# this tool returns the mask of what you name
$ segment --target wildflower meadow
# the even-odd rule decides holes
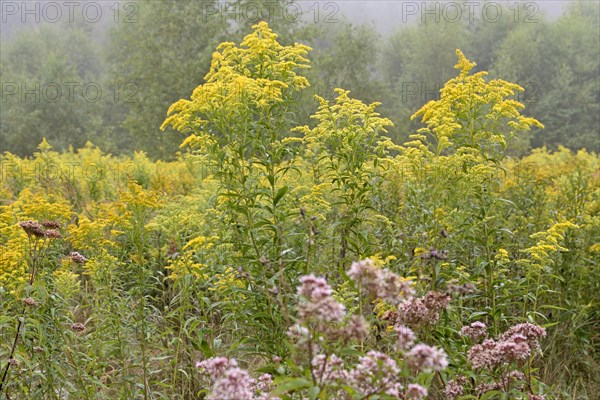
[[[366,104],[341,87],[332,98],[314,96],[315,111],[306,126],[299,117],[298,97],[310,88],[311,48],[300,43],[284,45],[266,21],[251,26],[242,42],[223,42],[214,48],[209,68],[194,91],[163,112],[163,128],[179,132],[184,139],[174,161],[151,160],[144,152],[113,156],[90,142],[79,148],[57,150],[44,138],[31,158],[7,152],[0,156],[0,399],[70,399],[355,400],[414,399],[591,400],[600,398],[600,161],[597,154],[583,150],[537,148],[520,157],[511,151],[521,136],[545,123],[530,117],[518,96],[522,86],[475,71],[476,61],[456,49],[454,76],[441,87],[439,97],[410,112],[421,127],[402,145],[386,136],[393,123],[379,112],[379,103]]]

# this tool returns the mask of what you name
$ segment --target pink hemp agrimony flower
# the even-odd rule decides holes
[[[390,396],[394,396],[399,397],[403,387],[398,380],[400,369],[395,360],[383,353],[375,351],[369,351],[366,356],[360,358],[359,362],[354,369],[350,371],[349,378],[350,385],[364,394],[373,394],[384,393]]]
[[[447,286],[447,293],[452,294],[457,294],[461,295],[470,294],[476,292],[476,288],[473,284],[469,283],[462,284],[458,284],[455,282],[450,282]]]
[[[341,340],[345,343],[351,340],[355,339],[360,341],[367,338],[369,333],[369,326],[363,316],[352,315],[341,324],[335,324],[321,328],[322,332],[329,341],[332,342]]]
[[[345,317],[345,307],[336,301],[331,297],[332,291],[324,278],[318,278],[311,274],[300,278],[301,285],[298,289],[298,294],[304,296],[305,300],[298,305],[298,316],[301,321],[306,321],[313,319],[322,322],[339,322]]]
[[[409,328],[403,325],[395,325],[394,329],[398,336],[396,343],[396,348],[401,351],[406,351],[414,344],[416,337],[413,331]]]
[[[540,351],[539,339],[546,336],[546,332],[545,328],[529,323],[521,323],[523,324],[518,324],[510,328],[500,336],[500,340],[509,340],[516,335],[521,335],[525,337],[528,345],[532,351]]]
[[[368,335],[368,325],[364,318],[365,317],[360,316],[352,315],[348,321],[347,325],[344,329],[344,334],[347,339],[351,338],[355,338],[360,340],[365,339]]]
[[[460,336],[465,336],[470,338],[474,341],[478,341],[479,339],[483,339],[487,337],[487,327],[484,323],[480,322],[474,322],[469,325],[462,328],[460,332]]]
[[[513,381],[520,381],[522,382],[526,379],[524,373],[515,370],[508,373],[498,381],[496,381],[489,383],[485,383],[478,385],[475,389],[476,393],[480,396],[488,392],[493,391],[506,391],[512,388],[519,390],[523,390],[523,384],[519,385],[515,385]]]
[[[429,259],[444,260],[448,258],[448,250],[440,250],[442,251],[432,248],[427,252],[423,253],[420,257],[424,259]]]
[[[85,257],[78,252],[71,252],[69,255],[71,259],[74,263],[80,264],[84,264],[87,260]]]
[[[467,354],[469,361],[475,369],[493,369],[496,365],[500,364],[502,360],[498,351],[496,342],[491,339],[486,339],[483,343],[472,346],[469,350]]]
[[[217,379],[207,400],[230,400],[234,399],[239,400],[253,400],[254,396],[254,383],[248,372],[237,367],[226,369],[222,377]]]
[[[265,373],[258,378],[256,382],[256,390],[267,393],[271,391],[272,389],[273,378],[270,374],[266,373]]]
[[[60,224],[58,221],[54,220],[44,220],[46,221],[42,221],[41,224],[44,228],[49,229],[59,229],[61,225]]]
[[[19,226],[23,229],[30,238],[33,236],[38,238],[42,238],[57,239],[62,238],[62,234],[58,230],[60,224],[56,221],[45,221],[41,223],[31,220],[19,222]]]
[[[44,237],[45,235],[43,228],[42,230],[42,225],[37,222],[32,220],[27,220],[29,221],[23,221],[19,222],[19,226],[24,230],[29,237],[33,236],[38,237]]]
[[[499,341],[497,344],[498,351],[501,355],[504,361],[509,362],[520,360],[524,360],[528,358],[531,354],[531,350],[528,344],[525,336],[518,334],[511,337],[510,340],[503,341]]]
[[[454,378],[456,379],[451,380],[446,384],[444,393],[447,399],[448,400],[454,400],[460,396],[464,393],[464,389],[463,385],[467,384],[467,378],[461,375]]]
[[[312,363],[311,361],[312,372],[319,384],[329,384],[346,381],[348,378],[348,372],[344,370],[344,364],[343,360],[334,354],[327,356],[323,354],[319,354],[313,358]]]
[[[82,323],[73,323],[71,326],[72,331],[81,332],[85,330],[85,325]]]
[[[439,318],[439,313],[449,305],[451,298],[449,294],[431,291],[424,296],[419,298],[414,298],[403,301],[398,308],[398,312],[395,318],[399,322],[403,323],[411,327],[419,327],[434,324]]]
[[[497,341],[489,339],[480,344],[474,346],[469,350],[467,355],[469,360],[475,369],[492,369],[497,366],[506,363],[527,359],[533,351],[538,351],[540,347],[538,339],[546,335],[545,329],[536,325],[528,323],[513,326],[500,336]]]
[[[58,239],[62,238],[62,234],[57,230],[55,229],[48,229],[44,232],[44,236],[47,238],[52,239]]]
[[[300,342],[305,340],[309,338],[310,334],[307,328],[304,327],[300,325],[296,324],[288,328],[287,333],[288,338],[295,341]]]
[[[409,298],[414,294],[414,290],[410,281],[405,281],[396,274],[387,270],[376,267],[371,259],[367,259],[357,262],[353,262],[347,273],[349,277],[360,285],[369,294],[374,297],[386,300],[392,304],[398,304],[403,298]]]
[[[528,396],[529,400],[545,400],[545,397],[541,395],[529,394]]]
[[[27,306],[32,307],[37,305],[37,303],[34,298],[28,297],[24,297],[22,301]]]
[[[308,301],[317,301],[325,299],[331,296],[332,292],[331,288],[327,282],[324,278],[316,277],[312,274],[304,276],[300,277],[301,286],[298,287],[298,294],[305,297]]]
[[[196,366],[200,370],[210,376],[211,380],[215,381],[224,374],[227,369],[231,367],[237,367],[237,362],[233,359],[229,360],[228,358],[224,357],[213,357],[197,363]]]
[[[407,388],[405,396],[407,399],[411,399],[420,400],[424,398],[428,395],[427,389],[417,384],[409,384]]]
[[[415,370],[419,370],[427,372],[444,370],[448,365],[447,356],[443,349],[439,349],[436,347],[429,346],[425,344],[418,344],[405,354],[406,361],[408,366]]]
[[[228,400],[232,399],[241,400],[264,400],[269,399],[274,400],[279,399],[268,395],[272,388],[273,379],[270,374],[263,374],[256,380],[250,377],[248,372],[238,367],[236,359],[228,359],[225,357],[214,357],[195,364],[203,373],[209,376],[212,383],[212,390],[206,400]]]

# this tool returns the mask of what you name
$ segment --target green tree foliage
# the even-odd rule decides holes
[[[337,22],[320,25],[307,24],[297,30],[298,40],[308,44],[314,49],[311,53],[311,69],[305,72],[307,77],[312,83],[311,87],[299,94],[297,98],[296,113],[298,120],[302,123],[309,124],[311,115],[317,110],[317,105],[314,99],[315,95],[331,100],[337,96],[333,89],[343,87],[350,89],[353,97],[369,103],[376,101],[381,90],[381,81],[378,76],[377,63],[380,52],[378,47],[380,43],[380,37],[373,26],[365,25],[354,25],[341,17]]]
[[[2,82],[0,121],[0,151],[9,150],[18,155],[28,155],[34,152],[38,143],[45,137],[52,141],[58,149],[66,149],[69,145],[81,146],[88,140],[98,140],[104,136],[102,113],[102,107],[110,96],[108,89],[99,84],[102,68],[102,59],[99,48],[93,40],[91,31],[81,24],[76,24],[63,30],[46,24],[33,31],[25,31],[3,46],[0,62],[0,78]]]
[[[391,132],[391,136],[398,141],[405,140],[408,135],[416,130],[417,125],[410,122],[410,117],[413,111],[428,101],[439,98],[439,92],[443,84],[454,75],[453,68],[455,58],[454,51],[458,48],[467,48],[468,39],[463,25],[442,22],[421,24],[403,29],[392,35],[387,42],[382,54],[382,66],[383,78],[387,88],[386,94],[387,100],[382,101],[385,115],[390,115],[396,127]]]
[[[128,88],[137,91],[133,102],[115,104],[116,112],[121,114],[125,140],[122,144],[127,147],[142,150],[155,157],[172,157],[182,139],[172,129],[162,133],[159,128],[164,117],[164,111],[172,103],[183,96],[189,95],[210,64],[210,56],[215,45],[225,32],[226,26],[221,20],[219,15],[209,17],[209,12],[214,4],[211,2],[179,1],[166,0],[166,1],[137,2],[139,10],[139,21],[135,23],[121,23],[111,35],[108,59],[111,66],[110,79],[122,88]]]
[[[498,20],[483,15],[479,6],[470,21],[468,8],[464,4],[460,21],[451,21],[449,16],[431,15],[407,25],[386,37],[381,37],[372,25],[353,25],[341,14],[313,21],[314,6],[303,5],[298,16],[298,3],[288,0],[183,1],[162,0],[131,3],[105,41],[98,33],[104,29],[82,21],[56,26],[32,25],[33,29],[12,32],[9,39],[4,38],[1,58],[2,104],[0,123],[0,151],[9,151],[21,155],[31,155],[42,137],[47,137],[59,151],[71,145],[78,147],[90,140],[111,153],[124,153],[142,150],[153,158],[172,158],[184,136],[170,128],[160,131],[165,109],[173,102],[190,94],[209,66],[212,49],[226,37],[239,42],[252,25],[263,19],[278,32],[281,44],[308,43],[313,49],[311,70],[305,75],[314,84],[294,98],[297,120],[304,124],[317,107],[313,100],[314,94],[333,100],[335,86],[351,90],[352,96],[366,102],[382,101],[381,113],[395,123],[388,134],[399,144],[419,127],[410,118],[411,112],[431,100],[439,99],[441,85],[453,76],[454,50],[461,47],[469,58],[478,60],[477,70],[490,71],[491,76],[511,79],[526,89],[514,99],[526,104],[534,117],[544,122],[546,128],[523,135],[511,151],[522,154],[530,147],[546,146],[553,149],[561,145],[598,151],[600,124],[600,44],[598,32],[599,6],[593,2],[573,2],[559,19],[550,20],[523,4],[505,5]],[[59,100],[54,102],[56,87],[55,82],[62,92]],[[94,94],[98,87],[103,91],[98,101]],[[29,89],[38,94],[25,94]]]
[[[224,2],[208,11],[209,14],[222,20],[226,18],[230,25],[233,35],[229,35],[229,39],[242,40],[253,25],[263,21],[268,22],[270,27],[274,29],[278,34],[279,41],[284,44],[289,45],[300,40],[298,36],[302,34],[306,27],[305,21],[302,19],[303,11],[302,7],[294,0],[234,0],[232,1]]]
[[[377,79],[377,63],[380,52],[378,48],[380,41],[380,37],[373,26],[367,25],[361,25],[357,26],[345,21],[340,21],[340,23],[328,25],[318,30],[321,38],[313,43],[315,49],[313,53],[315,77],[320,86],[319,88],[323,95],[333,96],[333,87],[345,87],[352,92],[353,97],[366,102],[373,102],[380,91],[380,85]]]
[[[542,131],[537,130],[531,142],[532,147],[546,146],[553,148],[560,144],[573,148],[582,147],[597,151],[600,149],[599,135],[600,129],[600,69],[598,29],[599,10],[598,3],[572,3],[563,16],[554,23],[541,22],[537,24],[523,25],[509,34],[498,52],[498,60],[494,67],[496,73],[521,84],[526,90],[521,101],[527,103],[529,110],[534,117],[543,121],[546,129]]]
[[[390,133],[393,138],[402,141],[417,128],[409,119],[410,112],[430,100],[438,98],[441,84],[452,76],[452,54],[456,48],[464,49],[468,56],[479,61],[477,70],[490,70],[492,76],[507,78],[520,84],[525,90],[514,98],[526,104],[534,117],[545,122],[546,130],[534,129],[531,133],[520,138],[513,150],[521,154],[531,147],[547,146],[554,149],[561,145],[598,151],[600,126],[600,73],[598,27],[599,4],[587,2],[573,2],[558,20],[552,22],[539,13],[532,14],[529,9],[514,5],[502,8],[503,18],[493,21],[476,13],[472,23],[466,17],[455,23],[442,18],[437,21],[432,17],[417,25],[400,29],[389,37],[383,47],[379,68],[386,91],[382,98],[384,113],[394,121],[395,127]],[[463,15],[469,14],[463,9]]]

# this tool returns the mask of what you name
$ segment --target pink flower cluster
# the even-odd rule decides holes
[[[414,296],[414,290],[410,281],[405,281],[398,275],[390,271],[377,267],[370,258],[357,262],[353,262],[347,273],[349,277],[360,285],[370,295],[377,298],[384,299],[393,304],[398,304],[402,299]]]
[[[300,325],[296,324],[288,328],[287,333],[288,338],[293,341],[295,341],[301,344],[305,342],[309,339],[310,333],[307,328],[304,327]]]
[[[425,259],[444,260],[448,258],[448,250],[440,250],[442,251],[432,248],[427,252],[423,253],[421,256],[421,258]]]
[[[397,334],[396,348],[400,351],[404,351],[407,350],[414,344],[416,337],[413,331],[409,328],[403,325],[397,325],[393,328]]]
[[[366,397],[379,394],[384,394],[397,398],[421,400],[429,394],[425,388],[417,384],[408,384],[405,391],[403,386],[400,382],[400,368],[394,359],[383,353],[376,351],[369,351],[366,356],[360,358],[358,364],[349,370],[345,370],[343,360],[334,354],[326,355],[320,354],[313,358],[311,364],[312,374],[320,386],[327,385],[341,387],[351,387]],[[349,398],[346,392],[342,389],[337,394],[337,399],[344,399]]]
[[[238,366],[235,360],[230,360],[225,357],[214,357],[197,363],[196,366],[198,368],[204,373],[208,375],[212,381],[214,381],[224,374],[225,371],[230,367]]]
[[[344,368],[344,364],[343,360],[334,354],[328,356],[320,354],[313,358],[311,364],[313,375],[320,385],[327,384],[333,384],[343,382],[348,379],[348,373]]]
[[[525,360],[530,357],[532,351],[536,351],[540,348],[538,340],[547,334],[544,328],[528,323],[524,323],[512,327],[500,336],[498,340],[487,339],[480,344],[473,346],[468,352],[468,358],[475,369],[492,369],[497,366],[506,363]]]
[[[324,278],[316,277],[312,274],[300,278],[301,286],[298,287],[298,294],[304,297],[306,301],[301,302],[298,307],[298,315],[301,321],[315,320],[319,322],[339,322],[345,317],[345,309],[343,305],[337,302],[331,297],[332,291],[330,287]]]
[[[226,370],[222,377],[215,382],[211,394],[206,398],[209,400],[227,400],[231,399],[246,400],[253,400],[254,396],[253,389],[253,383],[248,372],[237,367],[233,367]]]
[[[545,397],[541,395],[537,395],[533,394],[530,393],[528,396],[529,400],[545,400]]]
[[[475,369],[491,369],[505,362],[509,362],[500,351],[499,347],[499,343],[491,339],[487,339],[481,344],[473,346],[468,352],[468,359]],[[521,359],[526,359],[529,355],[529,348],[527,347],[524,352],[520,355]],[[507,342],[503,342],[504,345]]]
[[[368,331],[366,322],[362,316],[352,316],[344,321],[344,308],[332,299],[332,291],[325,279],[310,275],[301,277],[297,293],[305,299],[298,306],[299,323],[288,329],[288,337],[294,341],[300,349],[302,345],[311,344],[314,356],[310,363],[312,377],[321,386],[329,386],[338,399],[348,399],[348,393],[344,388],[351,387],[366,397],[383,394],[397,398],[422,400],[428,396],[427,389],[417,384],[402,383],[400,367],[395,359],[379,351],[369,351],[365,356],[361,357],[356,365],[346,369],[341,358],[332,353],[319,354],[324,340],[345,340],[367,337]],[[447,356],[443,350],[423,344],[415,345],[416,336],[412,329],[402,324],[396,324],[394,328],[397,335],[396,349],[403,353],[407,365],[415,371],[441,371],[448,366]],[[414,295],[409,284],[403,290],[399,279],[392,278],[393,286],[388,286],[382,279],[396,276],[375,267],[369,259],[354,264],[349,273],[354,278],[373,296],[386,296],[387,300],[396,301]],[[423,304],[437,310],[440,304],[447,304],[450,296],[434,292],[424,297]],[[310,322],[319,322],[311,326]]]
[[[386,394],[394,397],[419,400],[426,398],[428,390],[417,384],[409,384],[402,395],[403,386],[398,380],[400,369],[395,360],[383,353],[371,350],[366,356],[360,358],[359,363],[349,371],[345,370],[343,360],[334,354],[328,356],[321,354],[314,357],[311,363],[312,372],[320,385],[348,385],[359,391],[366,396],[377,394]],[[238,367],[235,360],[222,357],[216,357],[198,363],[197,367],[206,375],[210,377],[212,391],[206,399],[211,400],[228,400],[232,399],[241,400],[279,400],[269,394],[273,389],[272,385],[273,381],[272,376],[268,374],[264,374],[257,379],[252,379],[248,372]],[[337,394],[344,399],[347,394],[344,390]]]
[[[476,288],[472,283],[458,284],[455,282],[451,282],[447,284],[447,292],[451,294],[456,294],[461,295],[470,294],[476,292]]]
[[[484,323],[480,322],[474,322],[469,325],[462,328],[460,332],[460,336],[465,336],[470,338],[474,341],[479,341],[477,340],[483,339],[487,337],[487,327]]]
[[[348,320],[345,326],[333,333],[332,337],[335,338],[340,337],[347,341],[353,338],[360,340],[365,339],[368,335],[368,325],[364,317],[360,316],[352,315]]]
[[[268,399],[277,400],[278,398],[268,396],[272,388],[272,376],[268,374],[264,374],[256,380],[250,377],[248,372],[238,367],[237,362],[233,359],[228,359],[224,357],[215,357],[203,361],[196,364],[197,368],[210,378],[212,389],[206,400],[228,400],[232,399],[241,400],[264,400]]]
[[[405,394],[405,398],[410,399],[420,400],[424,398],[428,395],[427,389],[417,384],[409,384],[408,386]]]
[[[514,389],[516,390],[523,391],[526,387],[527,378],[524,373],[518,370],[513,370],[507,373],[503,373],[499,380],[479,384],[473,389],[478,398],[491,391],[502,391],[507,392]],[[459,375],[455,379],[451,380],[446,383],[444,392],[446,400],[455,400],[464,394],[465,394],[465,385],[469,382],[465,376]],[[529,400],[544,400],[544,396],[539,396],[529,393]]]
[[[62,238],[62,235],[58,229],[61,225],[56,221],[44,221],[40,223],[32,220],[26,221],[20,221],[19,226],[25,231],[29,238],[35,237],[36,238],[41,238],[58,239]]]
[[[539,326],[529,323],[523,323],[514,326],[510,328],[500,336],[500,340],[507,341],[516,336],[521,334],[525,338],[528,345],[532,351],[536,352],[540,350],[539,339],[546,336],[546,329]]]
[[[514,381],[523,382],[525,379],[525,375],[519,371],[515,370],[510,372],[504,376],[498,381],[490,383],[486,383],[478,385],[475,389],[479,396],[481,396],[485,393],[495,390],[507,391]],[[521,390],[523,387],[522,383],[520,386],[514,385],[515,389]]]
[[[399,397],[403,387],[398,381],[400,370],[395,360],[383,353],[376,351],[369,351],[366,356],[360,358],[359,362],[354,369],[350,371],[349,376],[351,386],[358,390],[366,396],[370,395],[383,393],[392,396]]]
[[[439,349],[425,344],[418,344],[405,354],[406,361],[408,366],[413,369],[427,372],[444,370],[448,366],[448,362],[446,354],[443,349]]]
[[[464,394],[464,386],[467,382],[467,377],[460,375],[455,378],[456,379],[451,380],[446,384],[444,394],[448,400],[454,400],[460,396]]]
[[[397,317],[397,321],[405,324],[411,327],[419,327],[436,323],[439,318],[439,313],[448,307],[451,297],[449,294],[431,291],[422,297],[408,299],[399,304],[399,311]]]
[[[87,260],[85,257],[78,252],[71,252],[69,255],[72,261],[77,264],[84,264]]]

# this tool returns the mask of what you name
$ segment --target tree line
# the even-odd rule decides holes
[[[183,135],[169,128],[162,133],[159,129],[169,105],[181,98],[187,98],[209,70],[212,52],[216,45],[225,40],[237,42],[254,22],[243,13],[243,5],[264,3],[273,8],[273,1],[238,0],[233,12],[207,14],[207,7],[219,11],[219,2],[162,0],[136,3],[135,21],[123,18],[107,27],[105,35],[99,35],[97,27],[82,20],[59,24],[40,24],[34,29],[20,29],[3,42],[0,63],[1,97],[0,126],[0,152],[9,151],[21,156],[31,155],[45,136],[56,149],[79,148],[89,141],[114,154],[143,151],[153,158],[171,159],[175,156]],[[381,113],[395,123],[388,133],[396,143],[403,143],[419,126],[409,118],[414,110],[439,96],[439,89],[454,73],[455,49],[460,48],[471,59],[477,61],[477,69],[490,71],[491,77],[517,82],[525,89],[517,99],[527,105],[527,114],[541,121],[546,129],[535,129],[512,150],[519,154],[536,147],[600,150],[600,76],[599,5],[593,2],[573,2],[559,18],[551,20],[541,15],[528,23],[507,18],[492,22],[482,17],[457,22],[442,18],[403,24],[393,33],[382,37],[373,24],[357,25],[342,17],[328,23],[280,18],[268,21],[283,43],[305,42],[312,47],[312,68],[306,73],[313,85],[297,98],[299,117],[310,123],[308,118],[317,107],[312,95],[333,98],[335,87],[349,88],[353,96],[367,102],[381,101]],[[282,8],[294,2],[280,0],[277,5]]]

